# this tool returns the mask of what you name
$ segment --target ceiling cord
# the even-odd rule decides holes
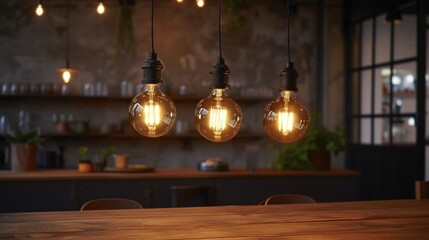
[[[287,0],[287,30],[288,28],[287,34],[288,50],[288,62],[291,63],[291,58],[290,41],[290,0]]]
[[[223,58],[222,54],[222,50],[221,35],[221,7],[222,9],[221,4],[222,0],[218,0],[218,33],[219,49],[219,58]]]

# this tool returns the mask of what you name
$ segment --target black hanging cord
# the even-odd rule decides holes
[[[221,8],[222,8],[221,4],[222,0],[218,0],[218,33],[219,49],[219,58],[223,58],[222,56],[222,52],[221,35]]]
[[[288,62],[291,63],[291,58],[290,54],[291,56],[290,45],[290,0],[287,0],[287,30],[288,28],[287,34],[288,50]]]
[[[69,1],[67,1],[66,12],[66,68],[68,69],[70,64],[69,63],[69,7],[70,9]]]
[[[154,20],[154,0],[152,0],[151,3],[151,38],[152,52],[155,52],[154,47],[154,33],[153,28],[154,28],[153,24]]]

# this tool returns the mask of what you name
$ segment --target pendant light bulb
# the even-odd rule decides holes
[[[300,103],[296,100],[294,91],[282,90],[278,98],[268,104],[265,109],[263,119],[264,129],[268,136],[280,143],[290,143],[299,140],[306,132],[310,121],[308,110]]]
[[[158,59],[154,49],[153,32],[154,6],[154,0],[151,0],[151,40],[152,44],[148,59],[145,60],[142,67],[143,71],[143,89],[141,93],[134,97],[129,106],[128,112],[129,116],[129,120],[134,129],[140,134],[147,137],[159,137],[168,133],[174,125],[176,118],[176,108],[172,100],[168,96],[161,92],[160,87],[162,83],[161,76],[161,71],[163,67],[162,63]]]
[[[288,62],[286,66],[279,75],[281,83],[279,91],[280,91],[280,96],[265,107],[263,118],[263,124],[266,134],[273,139],[281,143],[289,143],[294,142],[303,137],[307,130],[310,120],[308,109],[295,99],[295,94],[298,90],[297,86],[297,82],[299,75],[291,61],[290,52],[290,0],[287,0],[287,20],[288,26],[287,30],[288,58]]]
[[[159,137],[164,135],[169,132],[175,123],[176,115],[176,109],[174,104],[171,99],[160,90],[160,84],[144,84],[142,92],[138,95],[134,97],[129,107],[129,119],[132,126],[138,133],[147,137]]]
[[[205,3],[204,0],[196,0],[196,2],[197,6],[201,8],[202,7],[203,7]]]
[[[232,99],[228,96],[227,92],[229,87],[228,82],[230,71],[222,56],[221,25],[221,0],[218,0],[218,26],[219,56],[216,63],[212,68],[210,72],[212,79],[210,88],[212,89],[210,95],[199,102],[196,107],[194,115],[195,125],[198,132],[205,138],[213,142],[224,142],[233,138],[239,131],[243,118],[240,106]]]
[[[99,2],[98,7],[97,5],[97,10],[98,14],[102,15],[105,11],[105,7],[103,3],[104,2]]]
[[[196,107],[194,116],[196,129],[203,137],[213,142],[224,142],[233,138],[238,132],[240,128],[242,120],[242,113],[241,109],[237,103],[227,95],[227,89],[213,89],[210,95],[199,102]]]
[[[70,81],[71,77],[71,72],[67,69],[65,69],[62,74],[62,78],[63,80],[66,84]]]
[[[44,12],[44,10],[42,5],[39,1],[39,3],[37,7],[35,12],[37,16],[42,16]]]

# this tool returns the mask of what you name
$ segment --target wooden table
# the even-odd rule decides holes
[[[391,200],[389,201],[349,202],[260,206],[236,206],[158,209],[89,211],[85,212],[48,212],[0,214],[0,239],[26,238],[47,239],[219,239],[345,239],[357,239],[361,240],[374,239],[429,239],[429,200]]]

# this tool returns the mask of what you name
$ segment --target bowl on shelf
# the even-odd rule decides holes
[[[229,169],[229,168],[228,164],[220,160],[220,158],[215,157],[213,158],[208,158],[205,160],[198,163],[197,168],[200,171],[228,171]]]

